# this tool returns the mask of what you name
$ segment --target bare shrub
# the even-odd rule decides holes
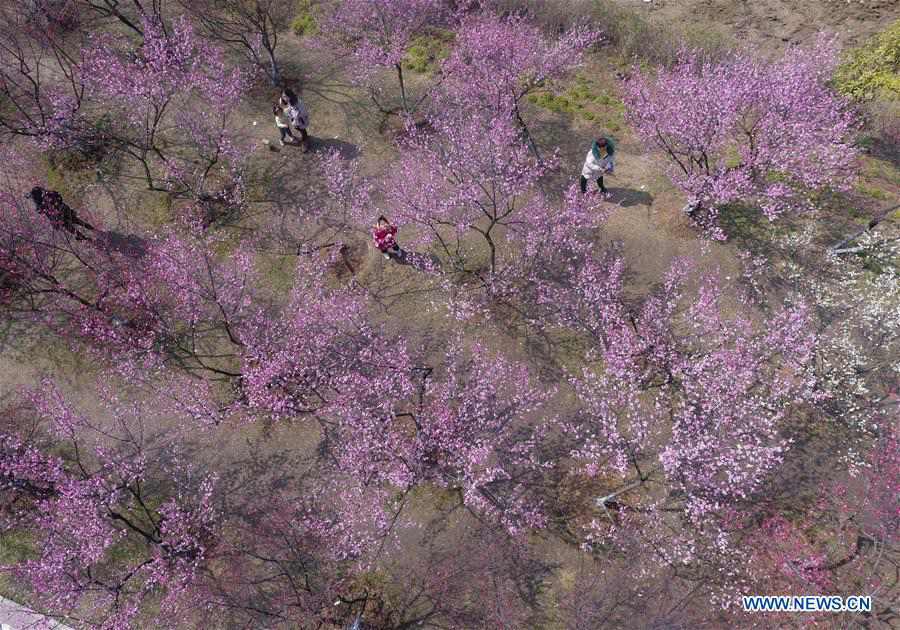
[[[646,62],[657,65],[670,65],[676,60],[680,49],[685,46],[697,49],[714,58],[722,55],[732,47],[732,42],[722,33],[705,26],[664,24],[648,20],[636,9],[620,5],[612,0],[568,0],[563,2],[556,0],[496,0],[489,5],[501,13],[518,13],[527,12],[535,22],[549,32],[561,32],[578,23],[588,20],[602,32],[606,43],[626,61]]]
[[[868,116],[874,139],[873,153],[877,156],[890,161],[900,166],[900,101],[877,100],[867,104]]]

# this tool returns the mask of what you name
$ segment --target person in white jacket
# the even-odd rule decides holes
[[[290,138],[291,142],[297,142],[291,131],[291,126],[292,122],[288,114],[279,103],[273,104],[273,113],[275,122],[275,126],[278,130],[280,134],[280,142],[281,146],[285,146],[285,142],[287,138]]]
[[[586,193],[588,180],[595,178],[602,194],[607,192],[603,178],[605,174],[613,174],[615,165],[615,145],[611,138],[605,137],[599,137],[593,143],[585,159],[580,179],[580,188],[582,193]]]

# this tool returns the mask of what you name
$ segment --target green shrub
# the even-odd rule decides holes
[[[845,61],[838,68],[835,78],[835,87],[841,92],[856,99],[867,100],[882,98],[893,100],[900,100],[900,19],[860,47],[849,52]]]
[[[886,201],[892,199],[890,193],[876,187],[861,182],[857,184],[856,189],[859,193],[872,198],[883,201]]]
[[[449,55],[450,47],[454,37],[453,32],[440,29],[431,29],[428,33],[415,37],[412,41],[403,62],[404,67],[419,73],[430,74],[436,71],[441,61]]]
[[[556,113],[568,113],[582,120],[598,124],[614,132],[620,131],[624,126],[624,105],[615,95],[594,84],[591,80],[582,75],[578,75],[567,89],[559,93],[544,91],[530,94],[527,99],[535,105]]]
[[[298,5],[297,12],[291,22],[290,29],[299,37],[314,34],[318,29],[312,0],[299,0]]]

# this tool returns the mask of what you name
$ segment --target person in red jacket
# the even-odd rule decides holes
[[[381,215],[373,226],[373,239],[377,248],[382,252],[383,256],[387,259],[393,257],[400,259],[405,254],[396,241],[397,227],[391,224],[385,216]]]

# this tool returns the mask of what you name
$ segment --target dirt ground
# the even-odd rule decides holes
[[[299,88],[311,113],[312,152],[303,155],[296,147],[278,147],[269,106],[278,92],[261,80],[242,108],[238,124],[246,140],[256,145],[254,164],[277,173],[278,184],[298,193],[320,184],[311,177],[312,164],[324,151],[335,149],[356,162],[363,174],[376,177],[388,170],[397,152],[383,116],[376,111],[366,92],[352,85],[347,73],[348,59],[334,58],[286,33],[278,50],[285,76]],[[737,271],[738,244],[706,242],[680,211],[685,201],[666,179],[664,162],[635,139],[626,128],[614,134],[619,145],[616,174],[607,179],[614,208],[600,239],[620,244],[629,272],[629,292],[641,293],[660,280],[675,256],[702,257],[705,267],[718,267],[726,277]],[[785,41],[804,41],[821,29],[840,27],[842,42],[854,43],[900,16],[900,0],[820,0],[804,2],[761,0],[751,3],[732,0],[617,0],[657,20],[676,21],[695,20],[721,28],[736,38],[777,48]],[[397,268],[381,258],[361,231],[359,237],[356,281],[364,284],[389,318],[410,325],[408,314],[415,314],[416,328],[423,332],[441,315],[428,307],[432,295],[417,271]],[[585,152],[595,134],[608,132],[601,126],[529,105],[528,116],[542,151],[560,150],[560,166],[549,185],[556,196],[577,179]],[[50,343],[37,353],[33,348],[0,347],[0,382],[5,393],[48,373],[67,383],[72,391],[84,390],[84,376],[92,370],[70,369],[74,357],[57,343]],[[146,206],[140,190],[118,201],[100,184],[75,185],[73,197],[104,215],[104,223],[113,228],[143,231],[168,218],[136,216],[133,209]],[[879,190],[885,201],[868,200],[873,208],[899,198],[900,182],[897,169],[885,162],[869,160],[863,171],[866,184]],[[600,78],[615,92],[613,71],[600,56],[588,60],[580,72]],[[260,191],[259,200],[251,205],[251,213],[263,220],[270,210],[267,191]],[[293,257],[280,257],[280,275],[292,274]],[[423,78],[410,76],[411,90]],[[125,212],[105,209],[113,206],[127,208]]]
[[[351,86],[346,74],[347,60],[333,60],[288,34],[279,49],[286,75],[297,83],[311,114],[312,153],[302,154],[294,147],[277,148],[277,133],[272,124],[269,101],[277,96],[272,88],[261,83],[244,108],[240,125],[258,149],[253,159],[261,165],[277,166],[288,190],[317,185],[309,176],[315,156],[332,147],[359,163],[363,173],[374,176],[385,173],[396,153],[381,117],[363,91]],[[680,211],[685,202],[664,176],[664,163],[625,130],[615,136],[619,143],[617,173],[606,181],[614,208],[601,239],[620,243],[629,273],[629,291],[641,292],[661,279],[675,256],[702,257],[705,265],[718,267],[727,280],[737,269],[738,244],[705,242]],[[649,19],[667,22],[691,21],[712,26],[765,53],[775,53],[789,43],[804,43],[824,29],[835,32],[841,45],[856,45],[900,16],[900,0],[651,0],[616,0],[645,14]],[[431,298],[417,271],[395,268],[368,245],[367,234],[360,234],[362,260],[355,277],[383,307],[386,318],[415,330],[414,335],[430,344],[428,331],[443,315],[427,308]],[[97,375],[57,342],[40,348],[0,349],[0,393],[12,391],[15,386],[34,382],[39,374],[52,374],[69,393],[89,391],[88,382]],[[561,165],[553,183],[559,193],[576,179],[591,139],[604,130],[562,114],[555,114],[533,106],[528,112],[535,124],[534,132],[544,150],[560,149]],[[228,462],[241,461],[278,443],[281,447],[310,448],[301,428],[281,426],[269,434],[258,427],[220,437],[214,451],[220,460],[209,465],[225,468]],[[899,170],[874,161],[866,166],[867,180],[896,201],[900,192]],[[83,200],[96,207],[112,205],[98,186],[84,192]],[[252,210],[262,216],[268,211],[269,203],[261,198]],[[592,59],[589,72],[612,72]],[[290,273],[291,257],[283,258],[284,273]],[[82,401],[93,412],[91,401]]]
[[[696,22],[707,23],[733,35],[736,39],[764,51],[774,51],[790,43],[804,43],[823,31],[834,32],[842,46],[857,46],[867,37],[883,29],[891,22],[900,18],[900,0],[651,0],[615,0],[621,4],[637,9],[653,20],[673,23],[682,22]]]

